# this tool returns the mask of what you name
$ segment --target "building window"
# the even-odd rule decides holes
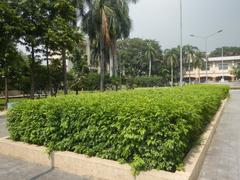
[[[228,70],[228,64],[218,64],[219,68],[219,70]]]

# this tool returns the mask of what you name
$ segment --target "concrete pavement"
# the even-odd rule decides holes
[[[2,114],[0,114],[0,137],[4,137],[8,135],[8,132],[6,126],[6,115]]]
[[[50,167],[40,165],[23,161],[9,157],[4,156],[0,155],[0,180],[90,180],[93,178],[85,177],[81,177],[58,170],[54,169]],[[0,115],[0,137],[4,137],[8,135],[8,132],[6,126],[6,116],[4,115]]]
[[[12,158],[3,156],[0,155],[0,180],[90,180],[90,178],[85,177],[81,177],[61,171],[54,169],[50,167],[40,165],[26,162]]]
[[[222,117],[221,118],[220,123],[215,134],[211,145],[207,153],[199,178],[199,180],[240,180],[240,90],[231,90],[231,96],[227,104]]]

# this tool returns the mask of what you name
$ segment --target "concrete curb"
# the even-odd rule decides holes
[[[207,128],[205,133],[203,133],[202,138],[201,144],[195,147],[190,151],[186,157],[184,162],[185,164],[184,171],[177,171],[174,173],[163,171],[152,170],[147,172],[143,172],[135,178],[132,174],[130,166],[126,164],[123,165],[115,161],[107,160],[102,159],[94,157],[89,158],[87,156],[70,152],[54,152],[49,156],[46,152],[46,148],[34,145],[30,145],[25,143],[19,142],[15,142],[5,137],[0,139],[0,154],[17,158],[27,161],[44,165],[49,166],[71,173],[78,175],[95,179],[116,180],[183,180],[196,180],[198,176],[205,157],[207,151],[211,143],[214,134],[218,125],[225,106],[227,101],[227,99],[223,101],[221,106],[214,118]]]

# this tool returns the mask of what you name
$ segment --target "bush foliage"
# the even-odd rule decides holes
[[[223,99],[227,97],[229,88],[225,86],[213,85],[197,85],[195,86],[188,86],[181,88],[167,88],[139,89],[127,91],[100,93],[87,93],[77,96],[71,96],[54,98],[32,101],[26,101],[14,107],[10,112],[8,118],[8,126],[11,139],[37,145],[43,145],[49,148],[49,150],[71,151],[91,156],[95,156],[106,159],[116,160],[121,162],[130,164],[135,173],[142,170],[157,169],[175,171],[178,167],[182,165],[184,158],[194,144],[199,138],[204,129],[218,109]]]
[[[140,77],[135,77],[123,78],[122,80],[123,84],[125,84],[126,85],[128,89],[133,89],[139,87],[137,88],[146,87],[163,87],[165,84],[166,86],[165,82],[164,78],[163,78],[159,76],[150,76],[152,77],[146,76],[138,76]]]

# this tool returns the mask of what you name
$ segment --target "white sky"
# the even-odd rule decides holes
[[[209,51],[222,46],[240,46],[240,0],[183,0],[183,44],[191,44],[197,46],[202,50],[205,48],[204,41],[200,39],[196,39],[189,36],[191,34],[206,36],[223,28],[224,32],[213,37],[208,41]],[[179,35],[179,25],[180,21],[179,14],[180,0],[139,0],[139,2],[130,6],[130,15],[133,22],[133,29],[130,37],[137,37],[153,39],[157,40],[164,48],[170,48],[179,45],[180,40]]]

